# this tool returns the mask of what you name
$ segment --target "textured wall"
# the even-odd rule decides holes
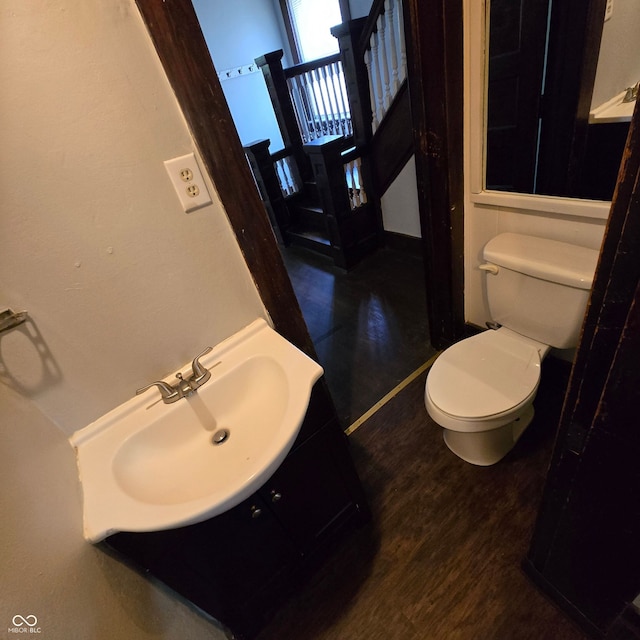
[[[220,341],[265,312],[225,214],[210,184],[214,204],[189,214],[183,214],[162,162],[193,150],[192,141],[133,1],[57,0],[37,5],[11,0],[0,7],[2,96],[0,100],[0,191],[3,197],[0,242],[0,305],[28,309],[34,324],[26,331],[16,331],[2,338],[3,379],[29,397],[68,434],[132,396],[137,387],[175,371],[208,345]]]
[[[132,396],[138,386],[176,370],[208,344],[214,344],[266,313],[212,184],[213,204],[189,215],[183,213],[163,168],[163,160],[192,151],[193,143],[133,0],[51,0],[35,3],[7,0],[0,5],[1,78],[0,111],[0,306],[28,310],[33,321],[0,337],[0,402],[2,442],[0,449],[0,550],[0,623],[8,630],[14,616],[37,616],[42,638],[108,640],[140,638],[198,640],[224,638],[214,625],[181,601],[83,540],[80,486],[68,434]]]

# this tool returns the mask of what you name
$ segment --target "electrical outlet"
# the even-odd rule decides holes
[[[613,12],[613,0],[607,0],[606,3],[605,13],[605,17],[604,19],[605,21],[609,20],[612,16]]]
[[[184,211],[188,213],[211,203],[212,201],[196,159],[194,153],[189,154],[169,160],[165,161],[164,164]]]

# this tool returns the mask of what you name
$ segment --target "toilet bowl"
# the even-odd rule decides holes
[[[465,461],[482,466],[495,464],[508,453],[533,418],[534,413],[532,404],[539,386],[541,361],[549,350],[547,346],[503,327],[497,330],[490,330],[458,342],[441,354],[431,368],[425,388],[425,405],[430,416],[444,428],[443,437],[448,448]]]
[[[540,379],[541,363],[551,347],[566,349],[576,347],[598,257],[598,251],[553,240],[513,233],[502,233],[488,242],[483,251],[484,264],[478,265],[485,278],[486,297],[493,324],[500,328],[486,331],[456,343],[438,357],[428,374],[425,387],[425,406],[432,419],[443,428],[443,437],[448,448],[465,461],[482,466],[494,465],[511,450],[534,417],[533,405]]]

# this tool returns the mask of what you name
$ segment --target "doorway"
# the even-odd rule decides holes
[[[297,299],[343,426],[347,428],[380,399],[433,355],[429,337],[424,267],[419,239],[415,238],[415,246],[412,250],[384,247],[348,272],[335,267],[328,257],[295,247],[279,247]],[[194,7],[218,75],[231,65],[230,50],[225,39],[225,50],[219,51],[222,39],[232,32],[237,43],[251,42],[250,46],[236,43],[235,61],[240,68],[245,67],[257,57],[277,48],[286,49],[288,44],[277,31],[279,15],[269,15],[279,3],[260,3],[260,16],[251,11],[243,15],[196,1]],[[273,134],[249,130],[249,125],[238,120],[253,119],[251,112],[239,110],[234,103],[259,105],[260,110],[269,111],[271,107],[264,87],[265,100],[254,99],[259,89],[253,85],[263,82],[260,72],[250,77],[220,78],[241,142],[249,144],[248,136],[271,138]],[[241,86],[246,87],[252,98],[239,95]],[[273,154],[282,140],[278,139],[269,148]]]
[[[462,5],[456,2],[443,8],[437,0],[407,0],[404,13],[405,34],[410,34],[407,44],[408,78],[411,88],[411,105],[423,259],[426,284],[430,344],[441,348],[464,335],[463,295],[462,188],[462,93],[455,90],[462,77]],[[171,3],[157,3],[153,0],[136,0],[155,47],[207,170],[213,179],[247,264],[276,330],[306,353],[315,356],[315,350],[262,204],[251,175],[204,38],[190,0],[177,0]],[[444,112],[439,107],[446,102],[451,107]],[[412,39],[430,45],[420,48]]]

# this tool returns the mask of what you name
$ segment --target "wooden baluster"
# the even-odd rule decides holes
[[[279,184],[283,195],[285,196],[289,195],[287,189],[286,180],[282,168],[280,161],[277,161],[273,164],[277,174]]]
[[[349,136],[354,134],[354,129],[352,107],[352,102],[348,94],[346,73],[343,64],[339,62],[338,67],[338,80],[341,91],[342,101],[343,99],[343,115],[345,123],[345,135]],[[355,108],[359,108],[359,102],[355,101]]]
[[[368,201],[365,189],[363,183],[362,179],[361,166],[361,158],[359,157],[354,160],[355,165],[359,191],[358,194],[359,200],[361,205],[365,205]]]
[[[259,140],[244,148],[245,153],[257,186],[278,242],[282,244],[287,244],[286,231],[289,224],[289,211],[283,196],[282,182],[278,170],[273,161],[269,152],[270,140]]]
[[[389,48],[391,67],[391,86],[392,98],[395,96],[399,88],[398,58],[397,41],[397,21],[396,0],[385,0],[385,13],[388,19]]]
[[[296,78],[287,79],[287,83],[292,100],[293,101],[296,120],[303,142],[308,142],[308,130],[303,119],[304,113],[304,106],[301,94],[296,84]]]
[[[304,128],[309,141],[313,140],[316,136],[313,124],[314,120],[312,103],[310,101],[308,89],[303,76],[296,76],[296,85],[302,101],[304,105]]]
[[[310,109],[310,128],[312,132],[312,140],[318,139],[322,134],[318,124],[318,120],[320,111],[318,104],[316,91],[315,90],[313,78],[311,72],[305,72],[301,77],[304,82],[306,93],[309,99]]]
[[[333,92],[327,81],[326,70],[327,72],[327,67],[323,66],[318,69],[318,72],[322,94],[326,96],[326,104],[329,106],[326,114],[327,122],[327,128],[328,134],[335,134],[340,135],[340,133],[337,129],[335,118],[335,112],[334,103],[332,100]]]
[[[371,35],[371,56],[373,75],[373,91],[375,99],[375,104],[371,107],[375,109],[377,122],[380,123],[382,119],[384,111],[383,107],[382,86],[379,58],[378,40],[379,40],[377,30]]]
[[[377,128],[379,123],[377,118],[376,101],[374,91],[374,74],[371,50],[368,48],[365,52],[365,64],[367,68],[369,83],[370,100],[372,116],[371,128],[374,132]]]
[[[398,41],[400,63],[399,64],[399,80],[401,84],[406,77],[407,71],[406,51],[403,12],[402,0],[398,0],[396,13],[397,15]]]
[[[350,208],[352,211],[355,207],[355,198],[356,188],[353,175],[352,164],[353,163],[349,162],[344,165],[345,179],[346,184],[348,192]]]
[[[382,118],[390,105],[390,85],[389,66],[387,52],[387,32],[386,15],[383,11],[377,19],[378,30],[379,51],[378,53],[382,86]]]
[[[292,177],[291,168],[288,157],[281,160],[282,169],[285,177],[285,182],[287,189],[288,196],[293,194],[297,191]]]
[[[341,62],[338,62],[333,64],[334,70],[334,81],[336,85],[336,93],[338,100],[339,115],[342,135],[349,136],[352,132],[351,127],[350,108],[346,91],[343,66]]]
[[[300,178],[297,171],[297,167],[292,156],[286,156],[283,160],[286,166],[286,169],[290,178],[293,190],[293,193],[297,193],[301,190],[300,183]]]
[[[353,178],[354,194],[354,198],[355,208],[356,208],[362,205],[361,195],[361,191],[360,178],[358,171],[358,164],[357,166],[358,159],[354,159],[351,163],[351,170]]]
[[[320,119],[321,127],[321,131],[320,135],[329,135],[329,124],[328,119],[330,111],[327,107],[325,97],[320,80],[320,75],[317,70],[312,70],[312,74],[315,83],[314,86],[317,87],[317,92],[319,95],[318,106],[321,107],[321,115]]]
[[[331,64],[326,67],[327,78],[327,82],[330,88],[330,93],[332,100],[333,108],[332,112],[333,116],[335,134],[344,135],[342,112],[339,98],[340,92],[340,87],[335,85],[337,80],[335,66],[334,64]]]
[[[348,135],[346,110],[344,104],[345,98],[341,81],[341,66],[339,62],[333,64],[330,66],[331,74],[331,81],[334,88],[334,93],[336,97],[337,107],[338,128],[341,135]]]

